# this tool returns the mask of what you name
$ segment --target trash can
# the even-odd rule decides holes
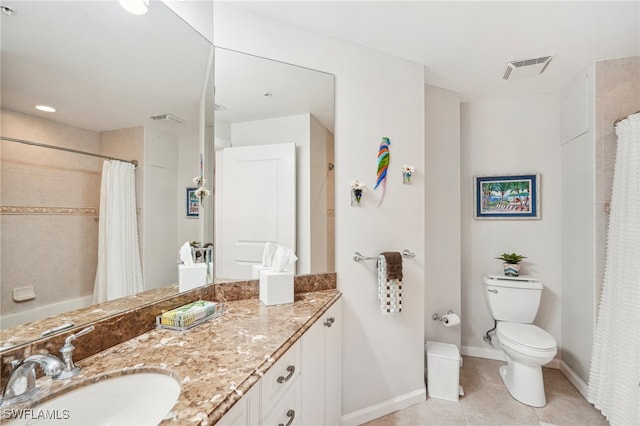
[[[458,401],[459,397],[459,373],[461,362],[460,354],[456,345],[437,342],[433,342],[427,341],[426,345],[427,359],[427,385],[429,397],[442,399],[452,401]]]

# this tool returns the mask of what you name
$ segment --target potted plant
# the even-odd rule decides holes
[[[504,253],[499,257],[495,258],[503,261],[504,274],[507,276],[512,276],[516,277],[519,275],[520,265],[520,261],[527,257],[514,253]]]

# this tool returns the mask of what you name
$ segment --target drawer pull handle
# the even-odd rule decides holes
[[[291,365],[290,364],[287,368],[287,370],[289,373],[286,377],[282,376],[280,376],[277,378],[277,382],[280,383],[284,383],[288,381],[293,375],[295,371],[295,366]]]
[[[498,292],[498,290],[496,289],[488,289],[489,292],[497,294]]]
[[[329,318],[325,320],[324,325],[327,327],[331,327],[334,322],[335,322],[335,318],[333,317],[329,317]]]
[[[295,417],[295,411],[293,410],[288,410],[286,414],[289,419],[286,424],[281,423],[277,426],[290,426],[292,423]]]

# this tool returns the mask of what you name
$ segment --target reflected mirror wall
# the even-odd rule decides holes
[[[241,84],[224,75],[223,59],[219,51],[214,54],[220,62],[216,102],[227,108],[217,111],[215,130],[213,112],[213,46],[161,3],[153,1],[147,15],[138,18],[126,13],[114,2],[2,2],[18,12],[12,17],[1,15],[2,81],[2,135],[94,152],[138,161],[137,184],[142,252],[146,257],[145,274],[146,287],[158,286],[152,293],[126,299],[125,309],[175,294],[177,248],[186,240],[213,241],[214,196],[209,197],[199,219],[186,218],[185,191],[199,171],[199,154],[203,151],[208,182],[213,182],[214,138],[217,149],[237,142],[231,129],[241,122],[253,122],[307,114],[333,133],[333,75],[236,53],[253,63],[235,70]],[[10,324],[4,315],[23,314],[23,322],[86,305],[94,286],[97,204],[102,160],[33,147],[14,145],[4,141],[0,144],[2,183],[0,203],[1,245],[1,328],[20,323],[18,317]],[[333,271],[332,227],[333,177],[327,170],[331,144],[327,143],[326,155],[303,154],[310,167],[317,170],[324,187],[298,185],[310,194],[323,194],[327,230],[323,232],[326,245],[320,252],[308,252],[306,267],[301,261],[297,273]],[[262,81],[265,74],[258,62],[281,69],[271,75],[280,85],[294,82],[286,70],[291,69],[322,77],[322,81],[310,79],[286,93],[273,84],[259,84],[259,101],[271,101],[272,108],[284,99],[304,107],[254,111],[251,106],[264,106],[236,91]],[[90,307],[77,325],[116,313],[120,307],[108,311]],[[311,229],[310,211],[296,210],[296,229]],[[32,286],[37,298],[16,303],[13,290]],[[41,330],[30,327],[16,327],[25,332],[14,345],[38,338]],[[53,116],[33,110],[34,102],[50,102],[59,109]],[[169,113],[184,122],[148,118]],[[10,342],[5,331],[0,332],[0,349]],[[157,236],[162,238],[151,244],[146,238]],[[316,103],[317,94],[323,99],[321,108]],[[237,95],[245,108],[236,107]],[[157,272],[154,284],[150,270]],[[226,91],[229,83],[237,89]],[[263,96],[269,89],[273,97]],[[310,96],[317,84],[318,93]]]
[[[123,10],[117,2],[9,2],[2,4],[15,10],[15,15],[2,17],[2,136],[26,140],[137,161],[136,182],[139,225],[145,289],[162,288],[177,281],[176,262],[179,244],[212,234],[212,219],[186,217],[186,188],[195,186],[192,179],[200,173],[200,153],[206,137],[213,141],[212,131],[205,123],[213,123],[213,46],[159,1],[153,2],[146,16],[134,16]],[[2,141],[1,244],[1,321],[4,328],[91,304],[95,276],[101,171],[103,159]],[[33,108],[41,102],[56,107],[57,113],[46,113]]]
[[[215,51],[215,144],[217,152],[216,161],[216,274],[224,278],[252,278],[252,265],[261,263],[263,246],[266,241],[274,241],[294,249],[298,258],[295,267],[298,274],[334,271],[334,189],[333,164],[334,101],[334,75],[217,47]],[[292,218],[285,217],[284,201],[276,199],[278,193],[265,162],[283,161],[275,155],[278,144],[295,143],[295,211]],[[266,167],[262,175],[258,174],[253,182],[247,171],[242,176],[229,177],[224,168],[234,166],[225,162],[231,155],[235,161],[249,161],[250,167]],[[244,199],[249,193],[250,200]],[[283,231],[286,226],[292,229]]]

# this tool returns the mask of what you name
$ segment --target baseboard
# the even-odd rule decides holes
[[[589,401],[588,396],[588,386],[564,361],[560,361],[560,370],[564,375],[573,385],[578,391],[585,399],[585,400]]]
[[[462,346],[462,355],[495,360],[502,361],[506,361],[504,354],[501,350],[493,348],[485,348],[469,346]],[[557,369],[561,369],[560,365],[561,361],[555,357],[553,360],[548,363],[544,365],[544,367]]]
[[[341,418],[343,426],[356,426],[378,418],[399,410],[424,401],[426,400],[426,389],[422,388],[412,392],[402,395],[344,415]]]
[[[502,350],[493,348],[485,348],[469,346],[462,346],[461,351],[462,355],[480,358],[496,360],[501,361],[507,361]]]

